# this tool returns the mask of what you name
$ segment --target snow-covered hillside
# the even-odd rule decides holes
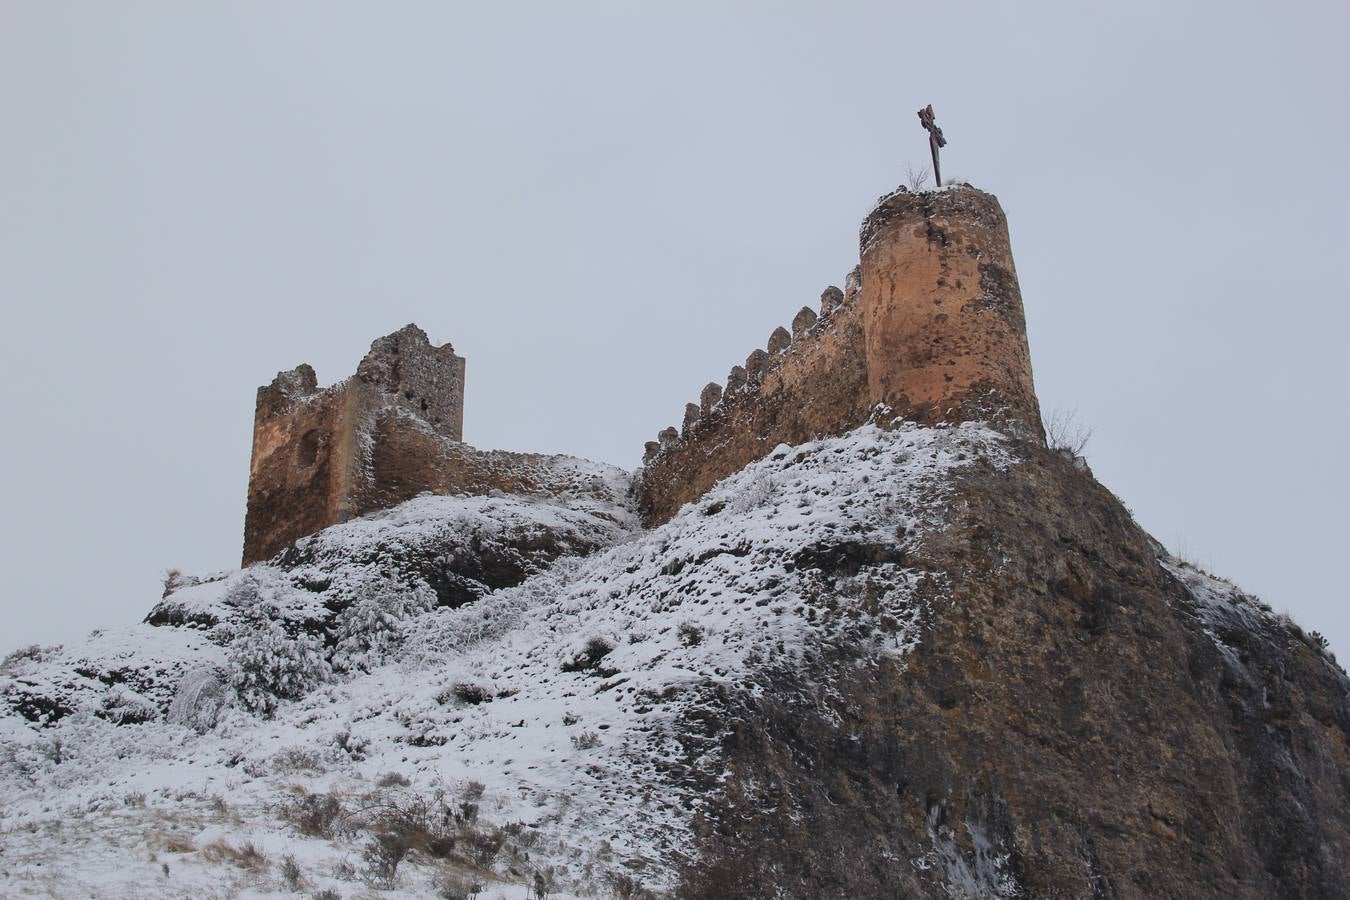
[[[332,896],[451,896],[477,882],[491,896],[521,896],[522,885],[546,887],[556,896],[627,895],[667,884],[686,853],[703,794],[719,782],[724,698],[845,645],[873,660],[901,657],[919,636],[918,574],[905,566],[905,547],[941,524],[954,473],[973,460],[1005,464],[1005,439],[979,426],[874,428],[775,452],[722,483],[662,528],[636,532],[630,510],[617,503],[421,497],[391,511],[329,529],[269,564],[181,587],[158,603],[145,624],[93,637],[82,647],[33,651],[7,660],[0,681],[1,864],[7,896],[263,896],[300,890]],[[514,586],[496,588],[470,574],[486,555]]]

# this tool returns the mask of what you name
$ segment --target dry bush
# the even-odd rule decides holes
[[[614,650],[614,644],[602,636],[594,636],[588,640],[582,652],[560,667],[563,672],[578,672],[587,671],[606,677],[614,674],[614,670],[605,669],[600,666],[601,660]]]
[[[436,698],[437,702],[443,705],[453,702],[462,705],[477,705],[492,700],[494,696],[490,688],[467,682],[457,682],[439,693]]]
[[[300,867],[294,856],[286,855],[281,862],[280,873],[284,883],[291,892],[298,892],[303,881],[303,875]]]
[[[204,846],[202,850],[202,857],[211,862],[228,862],[240,868],[256,871],[264,871],[267,866],[266,854],[249,841],[237,847],[221,839]]]
[[[1073,457],[1081,457],[1094,432],[1093,428],[1079,424],[1076,420],[1076,411],[1056,409],[1044,423],[1047,447]]]
[[[908,188],[912,191],[918,192],[924,189],[931,176],[929,169],[925,167],[915,170],[913,166],[907,164],[906,169],[906,179]]]
[[[174,835],[162,835],[157,843],[159,849],[172,854],[183,854],[195,852],[197,848],[191,838]]]
[[[575,750],[587,750],[600,746],[601,741],[598,733],[594,731],[584,731],[571,737],[571,742]]]
[[[271,758],[271,765],[274,771],[281,774],[287,774],[300,772],[319,773],[327,771],[322,755],[315,750],[298,747],[290,747],[280,751]]]
[[[687,647],[694,647],[701,643],[704,637],[704,629],[689,621],[682,621],[677,627],[677,632],[680,642]]]
[[[484,889],[483,883],[476,878],[466,877],[456,872],[444,872],[436,882],[437,896],[445,900],[475,900]]]
[[[302,791],[299,795],[283,803],[279,810],[280,817],[292,825],[303,835],[330,839],[341,834],[346,830],[345,813],[341,801],[333,794],[314,794]]]
[[[386,887],[392,887],[397,876],[397,869],[402,861],[412,849],[409,834],[399,831],[381,831],[373,834],[363,853],[367,866],[367,876],[373,883]]]

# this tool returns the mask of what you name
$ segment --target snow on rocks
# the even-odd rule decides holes
[[[873,658],[901,656],[920,636],[915,572],[905,567],[906,547],[940,525],[955,472],[977,458],[1002,466],[1009,451],[996,433],[974,424],[945,428],[863,426],[847,435],[776,450],[718,485],[667,524],[585,558],[564,552],[517,584],[401,618],[396,651],[332,674],[296,699],[279,701],[264,720],[235,705],[217,711],[201,735],[184,715],[123,726],[83,710],[46,727],[15,714],[0,718],[0,787],[10,799],[0,816],[7,840],[37,842],[44,824],[63,814],[125,816],[124,797],[143,797],[154,811],[180,806],[198,816],[210,797],[226,795],[243,824],[233,826],[301,856],[312,870],[332,871],[352,846],[295,834],[274,817],[286,791],[359,793],[388,771],[410,781],[407,791],[456,797],[473,787],[483,819],[505,826],[513,862],[499,874],[509,879],[544,870],[569,890],[590,891],[615,871],[651,887],[667,883],[689,843],[689,822],[720,778],[719,745],[728,693],[753,692],[779,669],[801,667],[836,645]],[[535,527],[585,536],[582,547],[629,535],[631,512],[529,508],[518,498],[426,498],[382,514],[328,529],[270,567],[256,567],[254,591],[293,632],[320,614],[311,596],[355,602],[403,558],[425,573],[424,554],[399,552],[435,544],[440,562],[471,555],[483,516],[517,522],[517,537]],[[164,641],[163,655],[175,660],[197,647],[205,660],[228,669],[230,661],[210,638],[239,618],[227,597],[238,576],[212,591],[204,584],[171,595],[193,628],[140,628]],[[181,894],[190,878],[210,879],[202,840],[194,840],[171,887]],[[412,857],[398,876],[404,890],[425,889],[431,868]],[[76,771],[50,749],[53,741],[89,747]],[[65,887],[76,893],[89,877],[80,858],[73,860]],[[97,856],[99,844],[91,839],[71,854]],[[153,640],[138,651],[147,661],[162,653]],[[28,667],[54,677],[51,659]],[[210,680],[186,680],[195,692]]]

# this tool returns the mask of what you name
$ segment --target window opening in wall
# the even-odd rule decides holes
[[[301,437],[298,449],[298,457],[297,461],[300,468],[309,468],[316,462],[320,439],[320,435],[318,429],[311,429]]]

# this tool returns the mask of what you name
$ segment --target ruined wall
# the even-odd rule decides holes
[[[771,334],[765,350],[754,350],[743,365],[732,368],[725,389],[715,383],[705,387],[698,404],[688,404],[682,431],[666,428],[655,442],[648,443],[640,489],[640,512],[646,525],[667,521],[684,503],[699,498],[711,485],[767,454],[780,443],[797,444],[823,434],[841,433],[866,421],[869,410],[862,321],[857,305],[856,277],[852,277],[848,295],[831,286],[822,295],[819,315],[806,306],[795,316],[793,333],[780,327]]]
[[[296,539],[370,510],[369,497],[377,493],[372,462],[376,427],[389,410],[399,410],[418,419],[430,434],[448,442],[461,439],[465,360],[455,355],[451,346],[433,347],[422,330],[413,325],[375,341],[354,377],[319,391],[314,370],[306,364],[279,374],[272,384],[258,389],[243,550],[243,564],[267,559]]]
[[[644,525],[661,524],[720,480],[767,454],[779,443],[793,444],[849,430],[867,421],[876,407],[887,408],[891,416],[929,423],[984,419],[1024,438],[1043,440],[1030,366],[1021,301],[1004,216],[995,197],[964,185],[937,191],[912,194],[903,188],[880,199],[860,230],[861,265],[849,276],[845,292],[831,287],[822,295],[820,316],[804,307],[793,320],[792,332],[779,327],[770,338],[766,350],[753,352],[744,365],[733,368],[724,389],[716,383],[705,386],[698,404],[687,404],[683,429],[667,428],[647,446],[638,494]]]
[[[372,478],[357,499],[356,515],[391,507],[425,492],[442,495],[488,495],[494,492],[528,496],[588,495],[609,500],[612,489],[597,478],[592,467],[580,467],[568,464],[582,462],[570,457],[496,450],[482,451],[462,442],[448,441],[426,426],[426,422],[399,409],[387,409],[380,417],[373,432]]]
[[[452,346],[435,347],[430,344],[425,333],[413,324],[399,331],[373,341],[370,352],[358,366],[356,377],[380,395],[372,400],[379,407],[397,407],[412,413],[438,433],[455,441],[462,440],[465,359],[454,354]]]

